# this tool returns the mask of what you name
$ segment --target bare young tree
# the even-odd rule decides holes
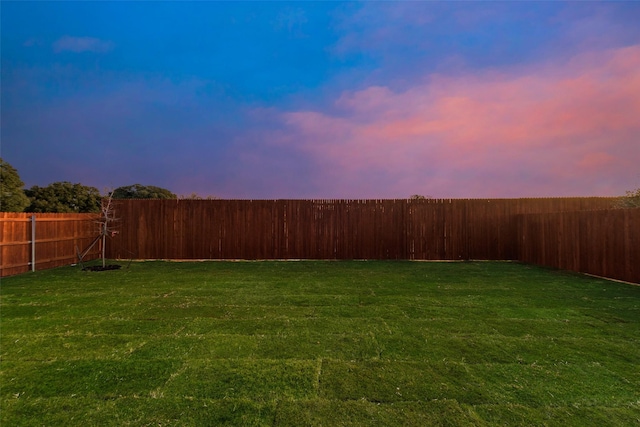
[[[100,240],[101,242],[101,250],[102,268],[106,268],[106,240],[108,236],[112,237],[119,232],[115,228],[115,224],[118,220],[115,216],[115,212],[113,200],[113,191],[107,191],[108,196],[104,197],[101,202],[101,208],[99,216],[95,222],[99,225],[99,234],[89,246],[82,253],[78,253],[78,258],[80,262],[91,250]]]
[[[99,222],[100,226],[100,233],[102,240],[102,255],[101,253],[102,261],[102,267],[106,267],[106,239],[108,235],[112,237],[118,232],[115,228],[115,222],[117,221],[113,204],[113,192],[108,192],[108,197],[103,198],[101,205],[101,214]]]

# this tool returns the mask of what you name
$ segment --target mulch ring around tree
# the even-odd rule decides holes
[[[115,264],[108,264],[110,265],[101,266],[103,265],[89,266],[85,267],[81,270],[86,271],[99,271],[116,270],[121,268],[121,265]]]

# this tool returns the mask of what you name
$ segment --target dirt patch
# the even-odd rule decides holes
[[[83,267],[83,271],[99,271],[116,270],[121,268],[121,265],[113,264],[109,264],[111,265],[100,266],[88,266],[84,268]]]

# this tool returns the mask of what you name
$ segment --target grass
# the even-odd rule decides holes
[[[85,273],[75,266],[5,278],[1,282],[0,322],[0,425],[47,426],[164,426],[249,425],[264,426],[491,426],[495,425],[602,426],[640,425],[640,287],[514,263],[306,262],[217,262],[195,263],[141,262],[121,270]]]

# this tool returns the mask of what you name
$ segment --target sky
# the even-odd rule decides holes
[[[406,198],[416,194],[437,198],[478,198],[616,196],[640,187],[640,2],[125,2],[4,2],[0,3],[1,35],[1,127],[0,156],[17,169],[27,188],[65,181],[93,186],[102,191],[136,183],[166,188],[178,194],[240,199],[341,199]]]

